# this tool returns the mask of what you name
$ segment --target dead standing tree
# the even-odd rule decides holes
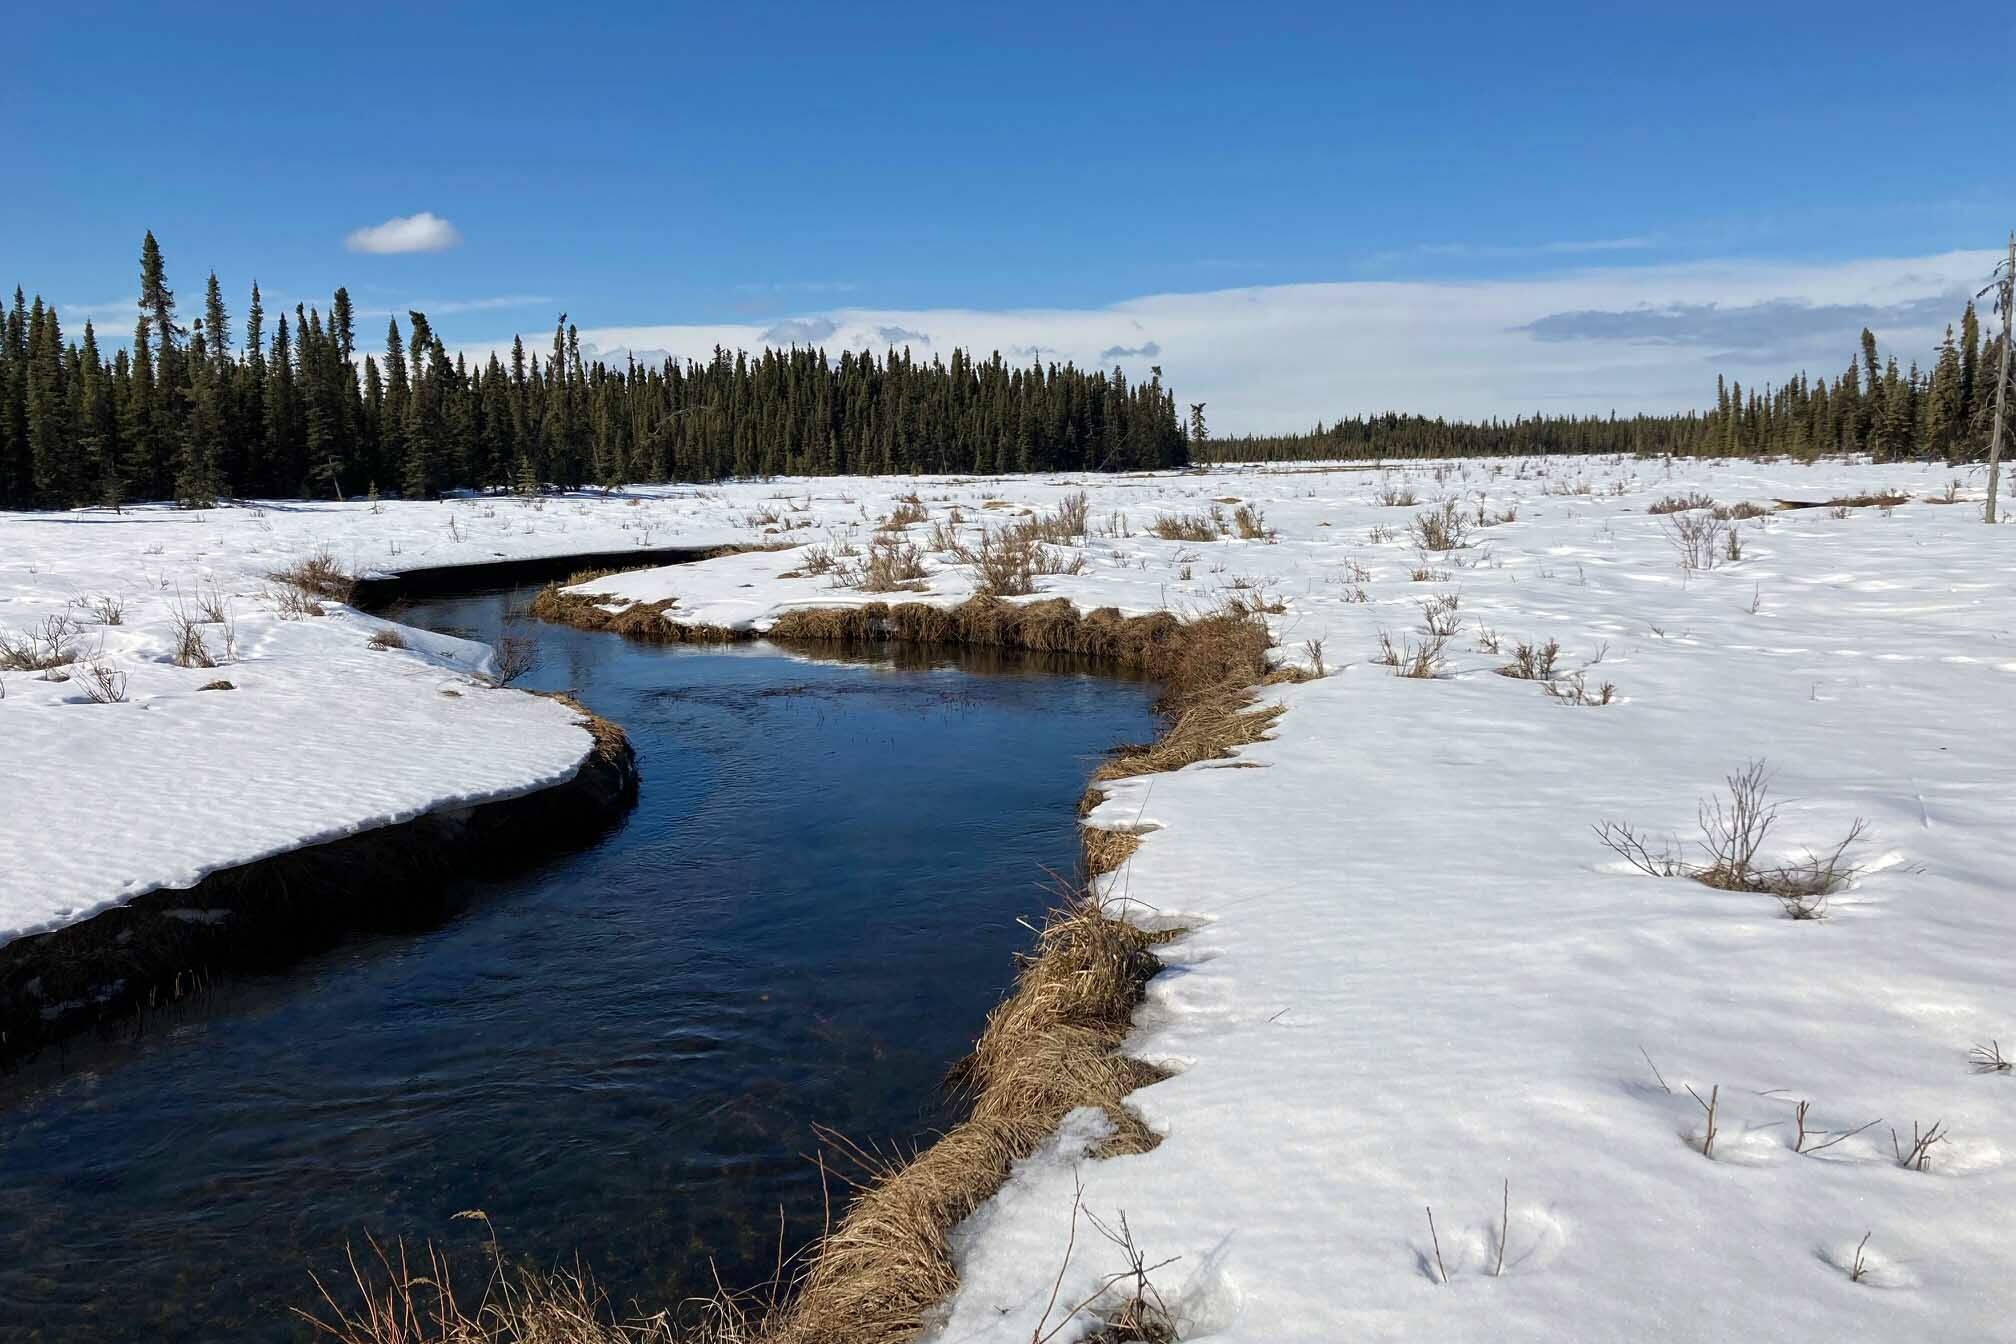
[[[1993,280],[1976,295],[1977,299],[1992,290],[1996,292],[1996,308],[2003,319],[1999,371],[1988,461],[1987,496],[1983,519],[1990,524],[1997,522],[1997,498],[1999,487],[1999,461],[2008,418],[2007,405],[2011,376],[2012,319],[2016,317],[2016,230],[2011,231],[2008,257],[1997,265]]]

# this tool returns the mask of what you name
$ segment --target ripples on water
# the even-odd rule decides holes
[[[245,981],[134,1044],[73,1050],[67,1071],[0,1080],[0,1340],[300,1339],[287,1310],[310,1296],[309,1271],[342,1277],[344,1246],[368,1231],[442,1243],[474,1269],[482,1230],[454,1212],[486,1209],[508,1252],[550,1264],[580,1253],[618,1300],[658,1307],[711,1286],[710,1254],[731,1286],[768,1277],[784,1207],[788,1246],[817,1233],[822,1208],[812,1124],[885,1148],[913,1146],[947,1121],[938,1084],[1009,981],[1049,869],[1068,873],[1076,860],[1073,802],[1101,750],[1151,734],[1146,688],[1054,665],[909,653],[817,662],[770,647],[654,648],[534,623],[519,626],[541,649],[535,689],[571,688],[632,735],[645,781],[637,811],[596,847],[475,893],[446,926],[414,935],[360,939],[273,978]],[[514,597],[490,594],[410,605],[400,620],[490,638]]]

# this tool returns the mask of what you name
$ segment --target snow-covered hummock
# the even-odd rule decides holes
[[[1165,1141],[1144,1156],[1086,1161],[1098,1124],[1081,1114],[957,1235],[962,1280],[938,1339],[1026,1344],[1125,1262],[1084,1219],[1064,1264],[1076,1182],[1087,1213],[1129,1225],[1190,1340],[1999,1340],[2016,1320],[2016,1076],[1970,1072],[1968,1050],[1997,1038],[2016,1057],[2016,728],[2016,530],[1982,526],[1978,475],[1941,505],[1951,472],[1937,467],[1558,459],[1085,479],[779,481],[520,505],[502,501],[0,519],[0,625],[11,629],[108,584],[129,596],[129,628],[104,632],[136,703],[88,706],[67,688],[5,673],[1,907],[15,923],[54,876],[76,910],[324,833],[566,772],[586,745],[557,707],[468,686],[468,652],[372,653],[362,616],[279,623],[258,594],[262,572],[320,544],[358,570],[648,546],[805,541],[838,553],[864,545],[898,497],[916,492],[932,515],[902,535],[927,551],[926,592],[872,595],[808,574],[803,547],[607,578],[586,587],[621,601],[675,599],[670,618],[763,630],[779,612],[807,604],[963,600],[974,578],[929,537],[935,523],[975,532],[1086,489],[1093,523],[1080,574],[1042,577],[1036,596],[1128,610],[1208,611],[1234,595],[1275,603],[1276,656],[1328,674],[1264,692],[1287,707],[1272,740],[1180,772],[1117,782],[1091,822],[1147,832],[1111,888],[1143,922],[1192,930],[1168,946],[1129,1049],[1177,1073],[1134,1099]],[[1605,818],[1691,837],[1698,800],[1760,756],[1783,805],[1768,858],[1829,844],[1864,817],[1863,873],[1818,922],[1784,919],[1772,900],[1635,874],[1591,834]],[[1740,525],[1741,559],[1683,571],[1651,502],[1697,489],[1722,501],[1819,500],[1892,487],[1914,496],[1894,509],[1781,511]],[[209,574],[237,593],[242,662],[201,674],[161,664],[167,581],[191,589]],[[1446,676],[1403,680],[1372,661],[1381,633],[1419,640],[1424,600],[1458,596]],[[1575,707],[1494,672],[1518,643],[1551,640],[1611,705]],[[1424,557],[1406,540],[1410,521],[1443,497],[1517,518],[1472,531],[1464,550]],[[1272,537],[1182,543],[1147,535],[1157,516],[1210,510],[1255,505]],[[186,750],[140,751],[131,720],[241,714]],[[1918,1123],[1946,1132],[1923,1173],[1896,1166],[1889,1135]],[[1820,1142],[1874,1119],[1882,1123],[1813,1154],[1792,1151],[1798,1101]],[[1713,1158],[1690,1087],[1718,1101]],[[291,773],[311,741],[331,760],[313,779]],[[216,674],[259,692],[193,692]],[[1506,1181],[1510,1210],[1502,1275],[1495,1271]],[[1419,505],[1381,505],[1386,490],[1413,489]]]

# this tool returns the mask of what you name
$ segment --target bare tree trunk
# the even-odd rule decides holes
[[[2011,231],[2008,269],[2004,282],[2002,304],[2004,323],[1995,412],[1988,463],[1987,497],[1984,514],[1985,521],[1993,525],[1997,520],[1997,497],[1999,489],[1999,462],[2007,417],[2006,405],[2010,380],[2012,318],[2016,316],[2016,272],[2016,231]]]

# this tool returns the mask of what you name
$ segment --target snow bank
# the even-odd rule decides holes
[[[19,640],[56,618],[75,622],[69,644],[124,681],[125,703],[93,704],[77,667],[61,682],[31,671],[0,671],[0,942],[74,922],[152,889],[189,887],[213,871],[434,811],[515,796],[570,779],[591,745],[574,712],[547,699],[481,688],[490,652],[483,646],[408,630],[405,649],[370,646],[384,622],[333,603],[324,617],[283,619],[273,572],[321,551],[355,574],[661,546],[642,507],[600,498],[519,506],[484,500],[372,506],[290,502],[186,512],[163,508],[0,515],[0,635]],[[681,518],[696,545],[737,538],[743,529],[708,517],[705,500],[691,500]],[[192,617],[214,667],[180,667],[174,662],[177,610]],[[200,621],[212,601],[230,617],[224,624]],[[234,690],[199,689],[224,679]]]

